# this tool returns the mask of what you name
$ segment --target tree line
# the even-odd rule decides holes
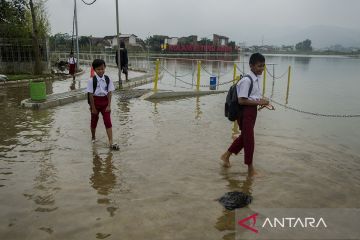
[[[46,0],[0,0],[0,35],[9,38],[31,38],[33,33],[33,23],[31,9],[31,3],[33,6],[33,10],[35,17],[36,25],[35,27],[37,30],[39,38],[45,38],[49,35],[50,31],[50,26],[45,8]]]
[[[0,0],[0,36],[6,36],[6,38],[31,38],[32,40],[33,49],[35,61],[34,64],[34,74],[38,75],[42,73],[42,68],[41,64],[39,39],[45,39],[49,34],[50,30],[50,26],[47,15],[45,9],[45,4],[46,0]]]

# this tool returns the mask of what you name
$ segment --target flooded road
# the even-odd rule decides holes
[[[232,167],[224,170],[219,164],[219,157],[232,141],[233,125],[223,116],[224,94],[156,102],[143,101],[139,99],[124,100],[115,92],[112,104],[112,115],[114,139],[120,146],[120,151],[109,151],[106,145],[106,136],[103,122],[99,121],[97,132],[98,143],[92,144],[89,127],[90,117],[86,100],[42,111],[35,111],[19,108],[20,101],[28,97],[28,88],[0,89],[2,95],[0,125],[0,239],[234,239],[234,212],[225,210],[216,200],[226,192],[236,190],[251,193],[254,199],[249,208],[271,207],[276,208],[331,208],[360,207],[360,170],[359,119],[333,119],[304,115],[279,107],[273,112],[265,110],[259,112],[256,128],[255,164],[261,175],[255,179],[247,177],[242,154],[231,158]],[[292,104],[303,107],[312,106],[301,96],[301,90],[293,90]],[[358,103],[336,111],[358,111]],[[164,75],[162,87],[173,85],[172,79]],[[350,99],[357,97],[349,94]],[[350,87],[342,91],[351,91]]]

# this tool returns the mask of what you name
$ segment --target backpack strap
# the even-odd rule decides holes
[[[251,81],[248,93],[248,98],[249,98],[253,88],[253,81],[252,77],[248,74],[243,77],[248,77],[250,80]]]
[[[110,79],[107,75],[103,75],[105,76],[106,85],[106,89],[108,92],[109,81],[110,83]]]
[[[93,79],[93,95],[95,93],[97,86],[97,78],[94,74]]]

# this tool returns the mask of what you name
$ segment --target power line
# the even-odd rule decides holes
[[[91,5],[95,3],[97,0],[92,1],[94,2],[88,3],[83,0],[82,1],[83,3],[87,5]]]

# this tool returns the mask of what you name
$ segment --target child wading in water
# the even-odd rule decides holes
[[[244,147],[244,162],[248,167],[248,172],[251,177],[256,174],[253,164],[253,157],[255,141],[254,140],[254,128],[257,115],[257,106],[265,106],[269,104],[268,100],[261,98],[260,83],[260,78],[265,66],[265,57],[259,53],[253,53],[250,58],[249,63],[251,71],[237,83],[237,89],[238,101],[242,108],[241,113],[238,118],[237,122],[241,131],[241,135],[237,138],[236,138],[228,149],[221,157],[224,167],[230,167],[230,163],[229,159],[232,154],[237,155]],[[249,91],[251,87],[251,81],[253,86],[250,93]]]
[[[106,130],[109,142],[110,149],[119,150],[119,146],[113,143],[112,129],[111,116],[110,118],[111,108],[111,103],[112,93],[115,89],[113,82],[107,75],[104,75],[106,66],[104,61],[100,59],[95,59],[92,64],[95,74],[93,78],[89,80],[87,86],[88,98],[90,106],[91,116],[91,126],[92,142],[95,143],[95,134],[100,112],[101,112]]]

